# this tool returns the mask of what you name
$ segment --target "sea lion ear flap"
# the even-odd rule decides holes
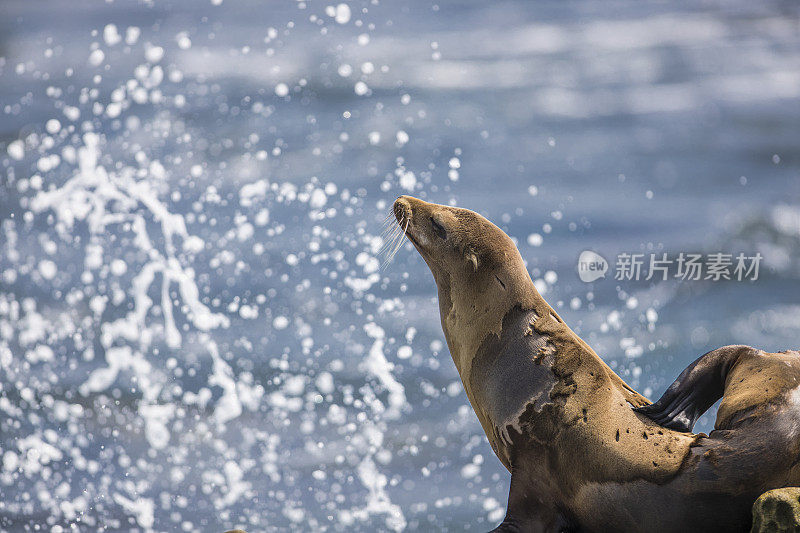
[[[477,256],[472,249],[468,249],[465,253],[465,258],[467,262],[471,263],[475,272],[479,271],[478,270],[478,260]]]

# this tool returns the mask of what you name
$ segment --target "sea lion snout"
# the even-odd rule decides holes
[[[429,203],[411,196],[399,196],[393,206],[393,211],[398,223],[405,233],[423,256],[427,253],[430,253],[429,246],[433,240],[429,230],[428,225],[423,222],[430,218],[434,208],[441,207],[436,204]]]
[[[463,283],[473,283],[467,279],[485,265],[485,271],[506,270],[509,265],[513,264],[512,268],[525,272],[525,267],[513,242],[502,230],[477,213],[461,208],[427,202],[411,196],[404,195],[397,198],[393,205],[393,212],[400,227],[431,268],[438,283],[442,276],[437,276],[439,270],[447,274],[451,283],[455,277],[463,277]]]
[[[404,196],[400,196],[395,200],[393,207],[394,214],[399,224],[403,225],[412,218],[412,209],[409,200],[410,197]]]

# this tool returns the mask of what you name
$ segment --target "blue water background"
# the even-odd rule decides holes
[[[7,354],[0,376],[0,471],[0,528],[10,531],[78,525],[81,530],[219,531],[237,525],[253,531],[489,530],[502,515],[510,478],[491,450],[462,390],[439,325],[435,285],[423,261],[407,243],[362,291],[344,280],[370,278],[363,261],[378,257],[373,242],[395,197],[403,193],[477,210],[512,235],[549,304],[629,383],[654,399],[697,356],[720,345],[742,343],[773,351],[798,347],[800,327],[800,13],[795,2],[351,2],[347,23],[337,23],[323,3],[286,1],[4,1],[0,7],[0,350]],[[100,133],[98,164],[111,173],[129,169],[207,245],[178,259],[193,272],[203,302],[231,322],[200,336],[174,283],[170,290],[182,343],[178,348],[164,344],[159,278],[147,294],[156,302],[146,317],[155,339],[140,355],[163,388],[157,402],[169,408],[167,446],[153,447],[134,372],[126,369],[102,391],[77,392],[93,371],[106,365],[101,331],[133,308],[132,279],[148,261],[125,227],[110,225],[97,234],[84,221],[60,232],[53,210],[32,210],[36,187],[62,186],[77,172],[75,164],[37,167],[42,156],[85,144],[85,131]],[[758,280],[748,282],[578,280],[576,257],[589,248],[612,262],[618,253],[741,252],[765,256]],[[207,348],[210,337],[235,378],[260,386],[261,393],[235,417],[218,424],[212,421],[222,395]],[[162,66],[164,78],[141,104],[127,90],[119,117],[104,110],[141,64]],[[388,416],[374,401],[390,406],[389,385],[363,364],[373,348],[384,355],[405,397],[399,416]],[[142,28],[135,44],[108,44],[102,34],[107,25]],[[91,280],[82,279],[90,240],[103,248],[103,263]],[[19,444],[32,436],[62,451],[50,461]],[[165,246],[160,220],[139,205],[156,248]],[[23,335],[31,305],[47,333],[32,342]],[[251,202],[242,201],[241,187],[263,179],[269,186]],[[184,399],[205,387],[212,396],[202,409]],[[40,362],[29,352],[41,343],[53,349],[53,358]],[[324,371],[334,378],[332,392],[319,392],[316,380]],[[111,301],[99,315],[88,304],[97,294]],[[7,149],[20,138],[26,147],[20,161]],[[325,190],[325,206],[311,205],[314,190]],[[63,106],[80,108],[79,120],[66,118]],[[94,46],[104,52],[99,66],[89,60]],[[62,417],[53,405],[81,405]],[[149,46],[163,47],[163,58],[147,57]],[[47,134],[47,121],[59,119],[60,132]],[[711,431],[713,411],[695,429]],[[263,208],[270,212],[266,224],[254,223]],[[257,318],[239,311],[245,305],[258,309]],[[377,473],[357,473],[371,463]],[[181,47],[181,31],[192,41]]]

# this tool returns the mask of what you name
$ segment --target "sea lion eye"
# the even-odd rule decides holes
[[[447,233],[444,227],[440,224],[432,217],[430,218],[434,232],[442,239],[446,239]]]

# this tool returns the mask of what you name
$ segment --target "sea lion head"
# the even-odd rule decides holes
[[[498,227],[482,216],[470,210],[431,203],[409,196],[401,196],[394,202],[393,211],[398,223],[429,267],[437,284],[442,325],[449,346],[457,366],[462,370],[463,357],[471,357],[487,331],[501,327],[503,317],[515,305],[536,293],[522,258],[513,241]]]

